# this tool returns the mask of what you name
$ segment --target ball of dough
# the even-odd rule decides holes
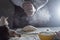
[[[37,28],[33,26],[29,25],[25,26],[23,29],[23,31],[28,32],[35,31]]]

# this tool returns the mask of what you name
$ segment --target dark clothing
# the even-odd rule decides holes
[[[7,27],[4,25],[5,26],[0,26],[0,40],[8,40],[9,38],[9,32],[7,31],[9,31]]]
[[[15,12],[13,20],[13,28],[22,28],[27,25],[28,25],[28,21],[26,19],[26,14],[22,8],[18,6],[15,6]]]
[[[47,14],[47,16],[44,17],[45,14],[41,14],[44,13],[44,10],[47,10],[45,7],[41,9],[39,11],[36,11],[36,13],[33,16],[30,16],[28,17],[24,11],[23,8],[20,7],[19,6],[15,6],[15,14],[14,14],[14,18],[13,18],[13,28],[22,28],[28,25],[31,25],[36,27],[46,27],[47,26],[47,23],[49,20],[48,20],[49,19],[49,16],[48,15],[50,14],[46,13]],[[47,17],[48,16],[48,17]]]

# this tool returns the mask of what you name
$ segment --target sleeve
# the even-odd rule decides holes
[[[23,0],[10,0],[16,5],[22,7]]]
[[[37,10],[37,11],[41,8],[45,6],[48,2],[48,0],[34,0],[33,5],[34,3],[34,5]]]

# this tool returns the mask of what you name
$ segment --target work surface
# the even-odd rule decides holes
[[[48,31],[56,32],[60,31],[60,27],[42,27],[40,28],[36,28],[38,29],[32,32],[25,32],[21,31],[21,28],[15,30],[19,33],[37,33],[45,31],[48,29],[50,30]]]
[[[21,34],[21,37],[20,38],[16,37],[17,38],[12,38],[9,40],[40,40],[37,34],[38,33],[43,31],[47,31],[45,30],[48,29],[53,32],[57,32],[60,31],[60,27],[43,27],[45,28],[41,27],[43,28],[39,28],[35,31],[31,32],[22,32],[20,28],[16,30],[16,32]]]

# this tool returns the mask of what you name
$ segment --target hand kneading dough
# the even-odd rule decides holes
[[[22,29],[23,31],[28,32],[35,31],[37,28],[33,26],[29,25],[27,26],[26,26]]]

